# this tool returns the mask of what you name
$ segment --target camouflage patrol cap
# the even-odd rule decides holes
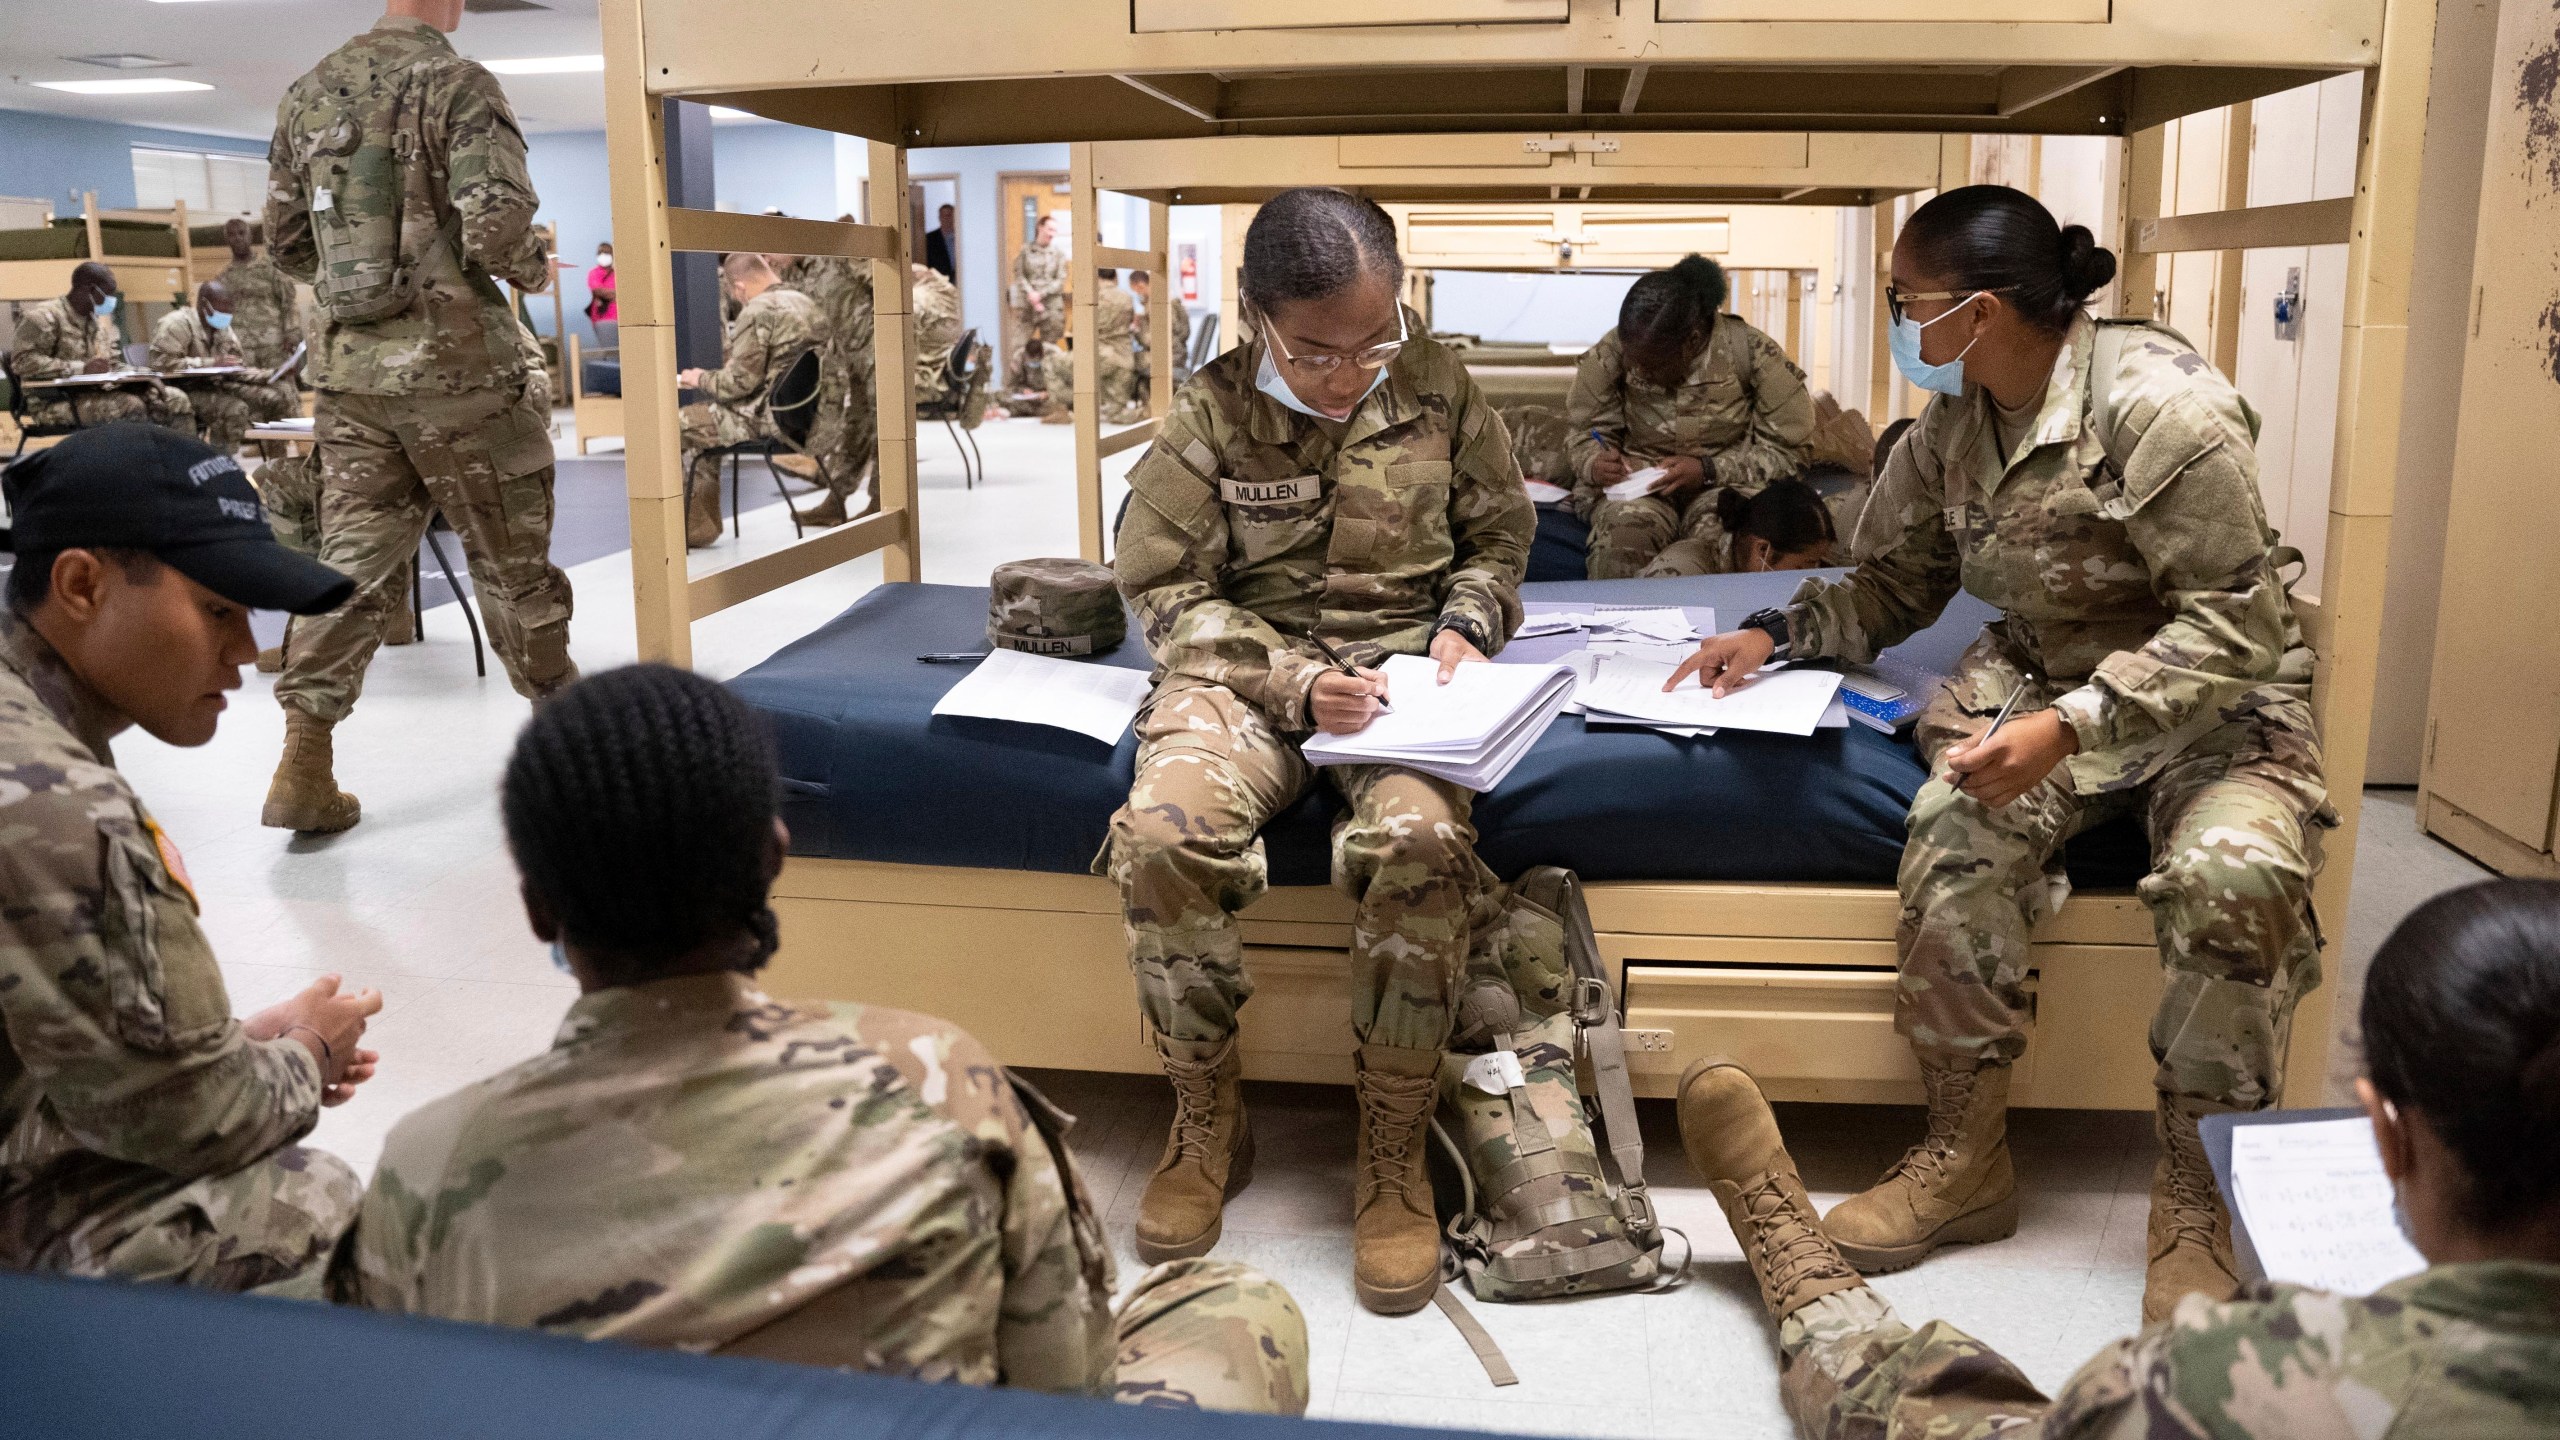
[[[992,573],[988,638],[991,645],[1036,654],[1080,657],[1110,650],[1125,638],[1126,619],[1114,572],[1108,567],[1079,559],[1039,558],[1000,564]]]

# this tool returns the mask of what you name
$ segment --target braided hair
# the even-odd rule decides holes
[[[1703,344],[1728,299],[1729,289],[1726,273],[1717,262],[1692,253],[1666,270],[1652,271],[1636,279],[1622,300],[1618,323],[1621,345],[1648,356],[1694,355],[1693,346]]]
[[[742,931],[755,942],[737,969],[758,969],[778,945],[777,923],[768,903],[770,861],[779,786],[775,759],[763,725],[739,699],[718,683],[667,666],[644,663],[591,676],[545,703],[520,734],[501,783],[502,816],[511,852],[528,890],[556,919],[564,942],[576,946],[609,985],[656,979],[667,963]]]

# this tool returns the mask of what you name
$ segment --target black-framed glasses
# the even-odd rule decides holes
[[[1316,375],[1329,375],[1348,363],[1373,372],[1389,364],[1410,339],[1403,306],[1398,304],[1399,335],[1396,339],[1366,347],[1349,355],[1320,354],[1298,357],[1289,352],[1266,315],[1262,329],[1281,358]]]
[[[1905,309],[1909,303],[1920,301],[1965,299],[1978,294],[1996,293],[2011,287],[1976,287],[1972,289],[1928,292],[1902,292],[1889,283],[1884,292],[1890,318],[1897,322],[1905,318]]]

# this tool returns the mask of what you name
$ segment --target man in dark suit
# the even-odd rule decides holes
[[[926,264],[947,278],[956,280],[955,254],[956,250],[955,205],[945,204],[938,209],[938,226],[926,235]]]

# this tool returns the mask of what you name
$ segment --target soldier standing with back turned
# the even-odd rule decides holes
[[[493,276],[534,292],[552,282],[518,124],[496,79],[443,38],[459,23],[464,0],[390,0],[385,17],[293,84],[278,112],[266,223],[272,260],[290,275],[312,276],[323,322],[306,371],[315,386],[322,559],[357,579],[356,599],[297,630],[276,694],[287,715],[286,747],[262,816],[266,825],[313,833],[344,830],[360,819],[360,806],[333,778],[331,730],[353,707],[401,578],[435,510],[458,529],[493,644],[518,693],[539,701],[577,678],[567,648],[573,596],[566,576],[549,561],[554,471],[546,401],[531,385],[517,322]]]

